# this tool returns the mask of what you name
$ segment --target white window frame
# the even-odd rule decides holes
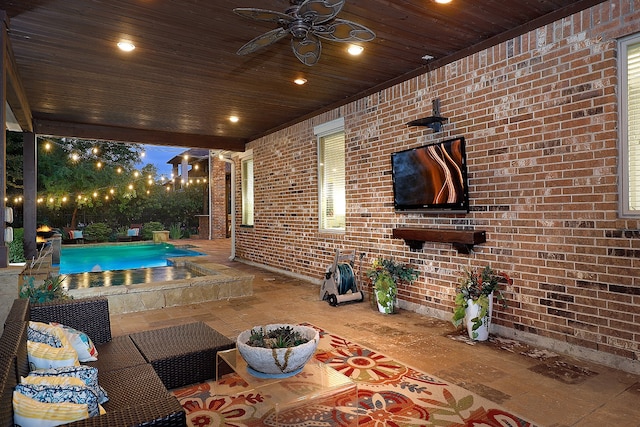
[[[255,182],[254,167],[255,165],[252,151],[248,151],[239,156],[240,161],[241,179],[241,226],[248,227],[254,227],[255,211]],[[251,163],[251,172],[250,181],[246,174],[246,165]]]
[[[640,110],[640,86],[632,98],[635,102],[633,112],[635,117],[631,119],[630,114],[629,78],[629,72],[628,53],[630,48],[639,49],[638,61],[640,61],[640,33],[618,40],[618,77],[620,93],[619,114],[619,179],[620,183],[619,198],[619,216],[624,217],[640,217]],[[633,135],[630,135],[630,125],[634,125]],[[635,78],[640,84],[640,75]],[[635,146],[631,147],[630,142],[634,142]],[[640,65],[635,69],[640,70]],[[630,163],[635,158],[633,165]]]
[[[331,217],[338,223],[331,225],[328,218],[324,215],[328,201],[327,196],[328,196],[325,183],[324,163],[322,146],[324,138],[334,136],[339,133],[344,134],[344,118],[340,118],[314,127],[314,133],[317,139],[318,173],[318,218],[319,230],[322,232],[344,232],[346,229],[346,171],[344,167],[342,171],[345,176],[344,177],[342,188],[334,188],[331,203],[336,203],[335,190],[344,197],[337,201],[339,206],[335,208],[342,216],[342,220],[339,215]],[[345,137],[344,157],[346,163],[346,139]]]

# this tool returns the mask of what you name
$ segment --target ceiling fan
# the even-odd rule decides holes
[[[255,38],[244,45],[238,50],[237,55],[245,55],[272,44],[291,34],[291,47],[296,57],[305,65],[312,66],[319,60],[321,49],[320,38],[333,41],[344,42],[363,42],[372,40],[376,37],[374,32],[362,25],[348,20],[335,18],[344,5],[346,0],[290,0],[291,5],[284,13],[256,8],[236,8],[232,10],[238,15],[255,20],[276,23],[279,27]]]

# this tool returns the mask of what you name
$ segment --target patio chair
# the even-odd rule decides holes
[[[129,230],[128,228],[127,237],[131,237],[131,241],[141,241],[142,239],[142,229],[143,225],[141,224],[131,224]]]
[[[84,236],[82,231],[78,230],[74,230],[64,226],[62,235],[63,237],[63,242],[68,243],[72,243],[77,244],[84,243]]]

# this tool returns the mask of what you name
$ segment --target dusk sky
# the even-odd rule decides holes
[[[140,167],[150,163],[155,165],[158,171],[159,175],[170,176],[171,172],[171,165],[167,164],[170,159],[183,152],[188,150],[190,148],[182,147],[156,146],[152,145],[143,145],[145,152],[145,156],[142,160]]]

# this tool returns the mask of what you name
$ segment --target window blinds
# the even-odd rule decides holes
[[[247,159],[242,161],[242,174],[241,178],[242,192],[242,225],[248,225],[250,226],[254,224],[254,188],[253,165],[253,159]]]
[[[340,131],[320,138],[320,189],[321,193],[320,202],[320,220],[322,229],[345,229],[346,206],[345,193],[345,139],[344,132]]]

